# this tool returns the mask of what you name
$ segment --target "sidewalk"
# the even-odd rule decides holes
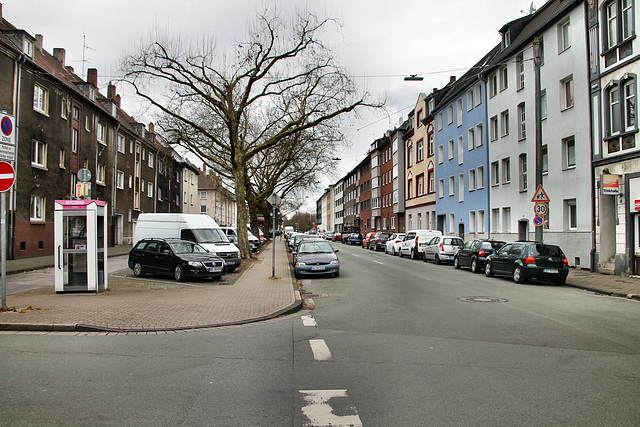
[[[293,275],[284,243],[276,241],[275,279],[272,279],[272,244],[267,245],[259,255],[256,262],[245,267],[240,272],[223,276],[222,281],[207,281],[187,283],[180,283],[158,277],[140,280],[131,276],[110,277],[109,290],[96,294],[56,294],[53,285],[13,295],[7,296],[7,306],[17,308],[18,312],[5,312],[0,314],[0,330],[131,332],[173,331],[243,324],[273,318],[301,307],[301,300]],[[40,257],[27,260],[7,261],[7,273],[33,270],[53,265],[53,257]],[[109,257],[128,254],[130,247],[109,248]],[[35,308],[19,312],[29,306]],[[235,280],[224,280],[234,276]]]

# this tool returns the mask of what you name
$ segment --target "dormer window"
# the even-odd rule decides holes
[[[24,54],[28,56],[29,58],[33,58],[34,48],[34,43],[26,38],[23,38],[23,50]]]
[[[503,50],[510,46],[511,42],[510,37],[510,30],[506,30],[502,35],[502,48]]]

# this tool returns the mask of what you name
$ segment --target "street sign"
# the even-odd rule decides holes
[[[281,202],[281,197],[274,193],[275,194],[270,195],[267,200],[272,206],[278,206]]]
[[[533,221],[536,227],[537,226],[542,226],[544,221],[544,219],[540,216],[535,216]]]
[[[536,202],[534,206],[534,211],[535,215],[542,216],[546,215],[548,211],[548,207],[546,203],[542,202]]]
[[[78,181],[83,182],[88,182],[90,181],[92,177],[91,172],[87,169],[84,168],[79,170],[78,169],[77,176]]]
[[[4,192],[10,189],[13,185],[15,181],[15,171],[11,164],[4,162],[0,162],[0,192]]]
[[[550,202],[550,200],[542,185],[539,185],[536,190],[532,199],[530,200],[533,202]]]
[[[0,160],[5,161],[15,161],[15,118],[10,115],[0,113]]]

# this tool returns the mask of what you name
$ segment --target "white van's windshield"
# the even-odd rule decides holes
[[[222,230],[218,229],[192,229],[193,233],[199,243],[229,243],[228,239]]]

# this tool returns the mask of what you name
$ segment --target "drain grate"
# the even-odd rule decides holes
[[[503,298],[492,297],[486,296],[471,296],[467,297],[463,297],[457,298],[458,300],[463,302],[480,303],[503,303],[508,302],[508,300]]]

